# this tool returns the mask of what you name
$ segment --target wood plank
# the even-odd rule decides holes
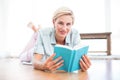
[[[48,72],[44,72],[39,70],[34,70],[32,66],[28,65],[22,65],[19,60],[20,59],[0,59],[0,72],[1,70],[0,75],[0,80],[120,80],[120,75],[119,77],[120,72],[119,67],[120,69],[120,60],[91,60],[92,64],[92,65],[89,69],[88,71],[84,72],[78,71],[70,73],[64,72],[56,72],[52,73]]]
[[[104,32],[102,33],[80,33],[80,35],[81,39],[86,40],[87,39],[88,40],[95,39],[93,40],[98,39],[106,39],[107,41],[106,45],[107,43],[107,51],[103,51],[107,53],[107,55],[111,55],[111,32]],[[96,52],[96,51],[95,50],[95,52]]]

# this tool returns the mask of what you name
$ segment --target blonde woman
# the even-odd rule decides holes
[[[53,60],[54,55],[55,56],[53,49],[54,51],[54,46],[57,44],[70,46],[73,47],[77,45],[78,43],[79,45],[81,41],[80,39],[80,35],[77,30],[73,29],[72,27],[74,23],[74,15],[71,9],[70,9],[66,7],[62,7],[58,9],[57,9],[54,14],[53,17],[52,22],[53,20],[53,27],[43,28],[39,30],[38,37],[35,47],[34,53],[34,57],[33,64],[34,68],[39,70],[46,71],[46,70],[49,71],[55,71],[60,67],[65,64],[62,63],[64,62],[61,57],[57,58],[58,59]],[[91,63],[89,59],[85,54],[80,61],[79,63],[81,67],[81,70],[84,71],[88,70],[89,66],[90,68]]]

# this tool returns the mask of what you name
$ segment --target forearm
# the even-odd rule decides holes
[[[42,55],[38,54],[40,55],[36,54],[34,55],[34,59],[33,63],[34,69],[36,69],[44,71],[48,71],[53,72],[63,65],[63,63],[64,61],[60,59],[63,57],[58,57],[57,59],[53,60],[53,58],[55,55],[56,54],[52,54],[48,59],[47,58],[45,62],[43,62],[41,61],[42,57]],[[61,60],[61,61],[60,62],[60,60]],[[59,61],[59,62],[58,63],[58,61]]]
[[[42,70],[42,71],[46,70],[46,69],[43,62],[41,60],[43,56],[43,55],[38,54],[34,54],[33,65],[34,69]]]

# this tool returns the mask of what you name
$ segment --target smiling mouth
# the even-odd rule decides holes
[[[60,31],[61,34],[64,35],[67,33],[64,31]]]

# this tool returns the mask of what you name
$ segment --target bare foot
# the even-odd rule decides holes
[[[32,22],[29,22],[27,26],[33,30],[35,33],[37,30],[37,29]]]

